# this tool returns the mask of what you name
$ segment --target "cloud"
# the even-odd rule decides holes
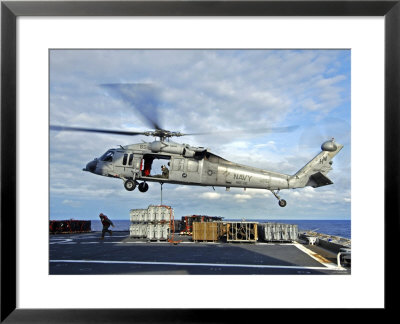
[[[82,203],[78,201],[68,200],[64,200],[63,199],[62,204],[65,205],[75,208],[78,208],[82,206]]]
[[[240,202],[244,202],[248,200],[254,198],[249,194],[235,194],[234,197],[236,201]]]
[[[122,82],[121,78],[130,82],[143,82],[148,79],[165,89],[164,108],[172,107],[179,112],[171,126],[175,124],[185,125],[195,132],[199,127],[194,123],[197,119],[183,120],[188,110],[191,110],[192,117],[206,117],[211,111],[215,123],[227,129],[233,126],[248,127],[255,122],[261,126],[284,120],[292,102],[301,101],[305,89],[321,93],[321,90],[328,89],[323,93],[332,93],[336,85],[341,79],[337,77],[323,78],[322,74],[326,68],[327,60],[321,60],[327,53],[263,51],[243,51],[239,57],[234,51],[131,51],[112,51],[99,54],[89,51],[71,51],[52,53],[58,60],[53,60],[52,73],[53,90],[51,94],[51,99],[60,92],[65,106],[66,101],[71,109],[82,108],[87,109],[94,106],[106,113],[107,108],[111,114],[116,108],[114,99],[113,110],[105,102],[110,100],[98,86],[105,78],[110,82]],[[117,80],[108,76],[108,72],[121,75]],[[311,82],[309,76],[318,71],[318,77]],[[227,109],[232,113],[229,119],[224,113]],[[331,53],[330,57],[333,62],[336,55]],[[86,96],[86,102],[79,101]],[[201,124],[208,129],[208,123]],[[279,75],[277,87],[276,75]],[[75,91],[67,91],[73,87]],[[168,117],[164,120],[172,122]],[[191,86],[185,86],[189,81]],[[258,119],[252,118],[258,114]],[[321,101],[318,105],[325,105]]]
[[[254,145],[254,148],[258,148],[256,149],[263,148],[270,148],[274,150],[276,150],[277,149],[275,143],[276,145],[275,141],[268,141],[268,143],[262,144],[258,144]]]
[[[222,195],[220,193],[214,192],[207,192],[200,195],[200,197],[204,199],[209,199],[211,200],[220,199]]]

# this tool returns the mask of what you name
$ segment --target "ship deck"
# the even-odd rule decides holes
[[[95,232],[75,234],[62,234],[50,235],[49,244],[49,274],[55,275],[78,274],[76,275],[110,274],[123,275],[121,274],[152,275],[168,274],[177,275],[193,274],[198,275],[235,275],[286,274],[290,275],[299,274],[317,274],[336,275],[350,274],[350,269],[336,266],[336,254],[332,253],[317,246],[297,243],[270,243],[258,242],[254,243],[224,242],[192,242],[190,237],[175,234],[174,241],[182,241],[176,245],[165,241],[157,242],[149,242],[145,240],[130,238],[128,230],[123,232],[113,232],[112,236],[106,235],[105,240],[100,240],[101,232]]]

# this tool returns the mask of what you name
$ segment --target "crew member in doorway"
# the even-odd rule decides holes
[[[107,216],[102,213],[100,213],[99,216],[103,226],[101,239],[104,239],[105,234],[107,231],[110,235],[110,236],[112,235],[112,231],[110,230],[109,229],[110,226],[115,227],[113,223]]]
[[[161,168],[162,172],[162,177],[167,178],[169,177],[169,170],[164,164]]]

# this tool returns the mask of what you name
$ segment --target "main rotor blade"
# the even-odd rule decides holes
[[[221,131],[217,131],[194,133],[188,133],[182,134],[182,136],[197,135],[213,135],[234,134],[242,133],[251,134],[255,134],[276,133],[286,133],[295,131],[299,126],[295,125],[291,126],[283,127],[273,127],[257,129],[247,130],[235,130]]]
[[[323,142],[332,138],[335,138],[337,141],[346,146],[350,144],[351,136],[351,126],[349,122],[343,119],[338,118],[334,117],[327,117],[322,119],[315,123],[306,125],[301,133],[299,137],[299,147],[306,148],[314,148],[319,146]]]
[[[159,115],[158,111],[160,92],[154,85],[143,83],[115,83],[111,84],[101,84],[102,87],[110,91],[110,94],[114,97],[121,100],[126,104],[132,107],[140,113],[150,127],[156,129],[164,129],[160,126],[159,119]]]
[[[61,131],[72,131],[83,132],[104,133],[109,134],[128,135],[132,135],[130,136],[137,135],[147,135],[143,132],[122,131],[116,130],[108,130],[100,129],[84,128],[76,127],[56,126],[50,126],[51,131],[52,130]]]

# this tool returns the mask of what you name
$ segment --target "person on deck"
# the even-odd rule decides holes
[[[102,213],[101,212],[99,216],[103,226],[102,233],[102,235],[100,239],[104,239],[105,234],[107,231],[110,235],[110,236],[112,235],[112,231],[110,230],[109,229],[110,226],[115,227],[113,223],[107,216]]]

